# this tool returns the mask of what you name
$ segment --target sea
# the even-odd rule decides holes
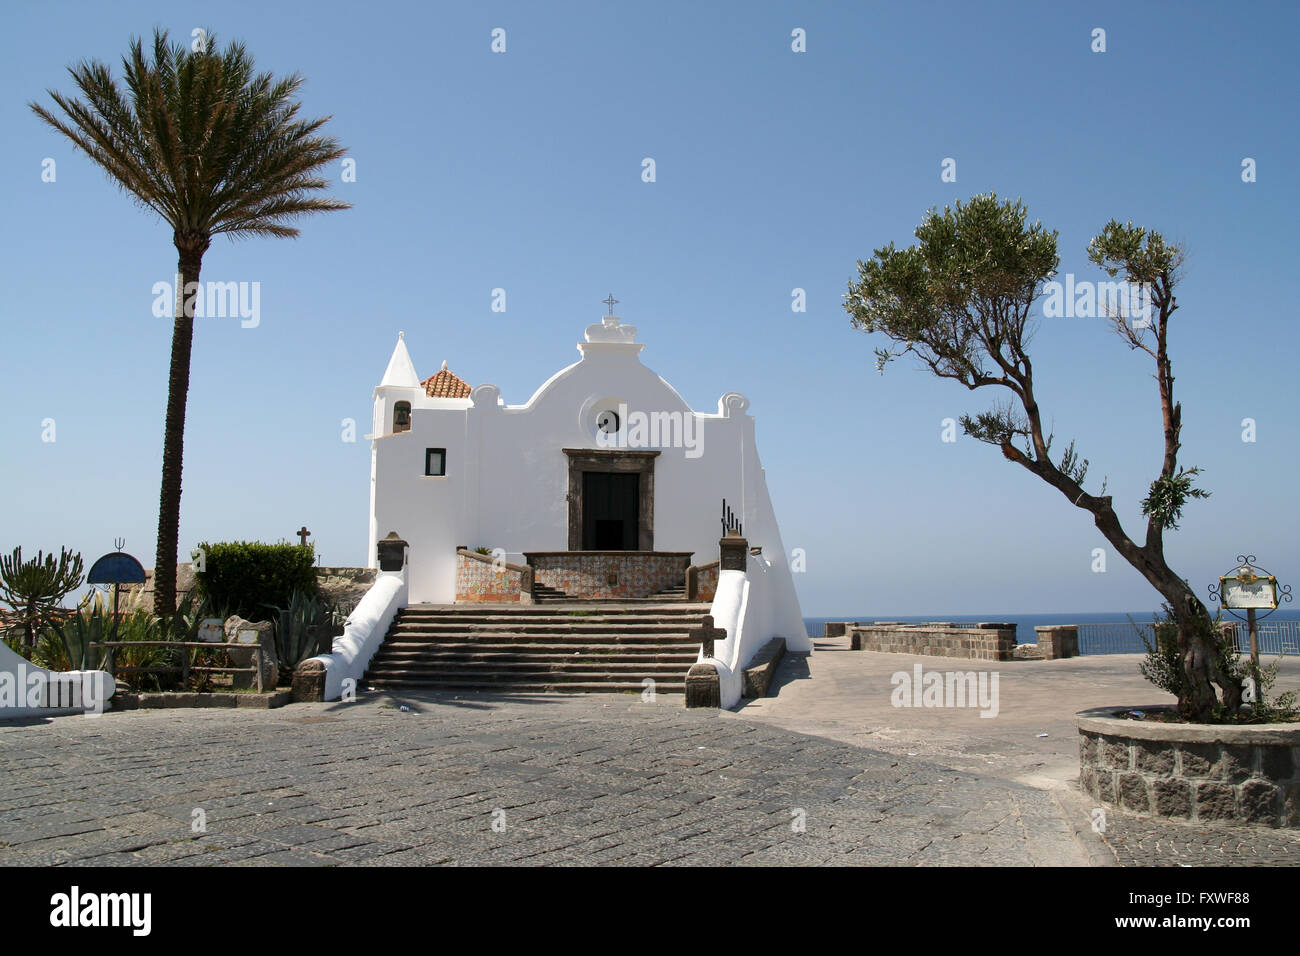
[[[961,623],[993,622],[1015,624],[1018,644],[1036,643],[1035,627],[1042,625],[1110,625],[1107,630],[1123,642],[1122,647],[1108,641],[1109,652],[1142,652],[1143,647],[1136,631],[1127,629],[1130,623],[1149,626],[1159,611],[1141,611],[1098,613],[1094,612],[955,615],[906,615],[866,614],[803,618],[808,634],[814,638],[824,637],[826,622],[851,621],[855,622],[892,621],[907,623],[948,622]],[[1300,627],[1300,609],[1278,609],[1265,617],[1261,615],[1259,621],[1261,632],[1269,625],[1287,622],[1288,630]],[[1081,641],[1081,653],[1089,654],[1089,642]],[[1212,614],[1218,609],[1210,607]],[[1225,612],[1225,619],[1232,618]],[[1131,635],[1131,641],[1123,640]]]

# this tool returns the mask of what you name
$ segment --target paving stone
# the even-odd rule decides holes
[[[628,865],[1047,865],[1081,862],[1070,823],[1045,791],[759,723],[683,710],[679,701],[632,705],[615,695],[528,699],[465,695],[463,700],[411,695],[416,711],[398,715],[375,699],[346,706],[301,704],[279,710],[133,711],[96,718],[60,717],[39,725],[0,727],[0,865]],[[1110,810],[1105,842],[1120,864],[1300,864],[1300,843],[1289,831],[1170,823]],[[207,832],[196,836],[189,830],[195,807],[206,811]],[[506,829],[492,830],[493,810],[505,810]],[[332,720],[304,724],[300,718],[328,712]],[[803,833],[793,830],[794,810],[802,811]],[[38,786],[24,776],[36,768],[42,776]]]

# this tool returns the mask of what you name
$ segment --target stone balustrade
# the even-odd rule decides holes
[[[508,602],[531,603],[534,578],[533,568],[510,563],[493,557],[464,549],[458,549],[457,554],[456,602]]]

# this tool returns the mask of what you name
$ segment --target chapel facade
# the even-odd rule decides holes
[[[421,380],[401,332],[383,377],[373,394],[369,563],[376,568],[378,543],[392,531],[409,545],[409,600],[413,603],[450,603],[481,600],[531,600],[536,592],[578,600],[710,599],[717,572],[721,536],[742,534],[753,554],[762,554],[773,594],[774,625],[788,632],[804,632],[798,602],[755,442],[755,423],[746,397],[736,392],[723,393],[714,412],[694,412],[670,384],[641,362],[636,328],[611,315],[588,327],[578,345],[579,360],[554,374],[524,404],[506,404],[495,384],[468,385],[444,364],[436,374]]]

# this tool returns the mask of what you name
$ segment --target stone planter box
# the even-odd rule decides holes
[[[1100,803],[1137,814],[1202,823],[1300,828],[1300,724],[1214,725],[1137,721],[1116,716],[1135,709],[1156,712],[1170,709],[1164,706],[1095,709],[1078,714],[1082,789]]]

